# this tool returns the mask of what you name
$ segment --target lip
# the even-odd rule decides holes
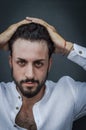
[[[31,85],[29,86],[33,85],[32,86],[36,84],[32,82],[27,82],[22,84],[27,85]]]

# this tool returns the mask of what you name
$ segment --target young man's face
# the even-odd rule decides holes
[[[43,88],[48,74],[48,72],[50,68],[51,63],[51,59],[49,59],[48,48],[46,43],[44,42],[46,41],[30,41],[22,39],[18,39],[14,42],[13,47],[12,57],[10,57],[10,67],[11,65],[13,77],[18,89],[22,95],[28,97],[32,97],[36,95],[40,92],[41,88]]]

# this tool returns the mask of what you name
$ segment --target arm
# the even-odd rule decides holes
[[[46,22],[40,19],[28,17],[25,19],[30,20],[33,22],[38,23],[44,26],[45,26],[48,31],[51,38],[55,45],[55,53],[60,53],[65,55],[66,54],[68,55],[67,58],[81,66],[86,70],[86,48],[80,46],[72,43],[72,42],[67,41],[57,33],[56,29],[52,26],[50,25]]]
[[[12,25],[6,29],[3,33],[0,34],[0,49],[8,50],[8,42],[9,40],[12,36],[16,30],[20,25],[30,23],[32,21],[30,20],[27,21],[26,19],[24,20],[23,20],[17,23]]]

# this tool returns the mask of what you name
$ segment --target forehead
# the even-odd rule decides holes
[[[14,57],[29,58],[34,58],[32,59],[39,58],[43,58],[48,57],[48,47],[46,43],[47,42],[43,40],[39,41],[38,40],[36,41],[31,41],[22,39],[18,39],[14,42],[13,47],[13,55]]]

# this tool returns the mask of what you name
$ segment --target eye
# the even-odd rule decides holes
[[[18,65],[22,67],[26,65],[26,62],[22,60],[21,61],[17,61]]]
[[[43,62],[37,61],[35,63],[35,67],[40,68],[44,65]]]

